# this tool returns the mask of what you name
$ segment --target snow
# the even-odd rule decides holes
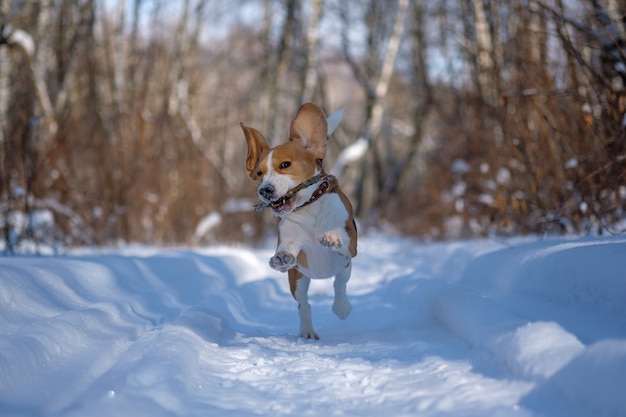
[[[500,169],[499,167],[496,177],[497,184],[506,185],[510,184],[512,176],[512,175],[509,169],[505,167],[501,167]]]
[[[335,163],[330,171],[331,175],[337,175],[342,172],[346,165],[357,161],[363,157],[368,150],[369,146],[367,139],[362,136],[353,143],[347,147],[339,154]]]
[[[195,239],[199,239],[203,237],[216,227],[222,222],[222,216],[217,212],[212,212],[208,214],[208,215],[201,219],[196,228],[194,235]]]
[[[480,240],[427,244],[404,238],[370,236],[362,238],[347,291],[354,309],[345,322],[332,315],[332,281],[313,281],[310,290],[313,318],[321,341],[304,341],[295,337],[299,318],[284,275],[269,269],[270,250],[224,247],[184,249],[132,246],[119,249],[87,248],[66,256],[20,256],[0,258],[0,416],[206,416],[358,415],[363,416],[626,416],[626,238],[620,236],[552,239],[524,238]]]
[[[460,159],[456,159],[453,163],[451,167],[451,172],[457,174],[464,174],[470,171],[471,167],[470,167],[469,163],[464,160]]]
[[[574,157],[565,162],[564,167],[566,169],[572,169],[577,168],[579,164],[577,158]]]
[[[343,118],[344,113],[346,109],[341,109],[328,116],[327,123],[327,136],[331,136],[338,126]]]

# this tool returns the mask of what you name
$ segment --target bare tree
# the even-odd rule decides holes
[[[268,96],[268,110],[269,112],[266,132],[269,138],[274,138],[277,127],[277,123],[284,121],[278,118],[276,111],[278,107],[279,90],[280,90],[288,72],[290,63],[290,54],[295,46],[292,44],[299,40],[297,34],[300,21],[301,8],[301,4],[300,0],[284,0],[286,12],[275,57],[275,65],[270,73],[268,88],[267,92]]]
[[[370,1],[367,7],[367,44],[370,54],[363,69],[357,61],[351,49],[348,36],[349,22],[348,12],[344,6],[342,10],[343,30],[342,35],[344,56],[351,68],[355,77],[359,82],[366,94],[367,99],[365,105],[365,129],[359,134],[368,146],[374,161],[375,182],[374,189],[374,194],[383,187],[383,170],[381,157],[376,146],[372,146],[372,141],[378,139],[384,122],[385,100],[393,72],[397,55],[403,37],[405,21],[410,0],[399,0],[394,10],[392,29],[384,45],[374,44],[375,34],[379,29],[378,25],[385,24],[381,19],[388,17],[379,9],[383,6],[377,1]],[[360,216],[366,209],[366,181],[370,172],[367,168],[368,163],[365,158],[361,163],[361,174],[355,188],[356,211]],[[375,59],[380,57],[380,62]]]
[[[311,14],[308,27],[306,33],[306,49],[305,60],[300,98],[299,100],[300,104],[307,101],[311,101],[314,96],[318,76],[317,71],[318,27],[322,13],[324,4],[324,0],[313,0],[311,3]]]
[[[428,72],[427,59],[428,46],[425,31],[427,24],[427,9],[424,1],[415,0],[413,3],[412,12],[410,40],[411,83],[411,117],[412,121],[410,138],[404,151],[398,155],[393,155],[375,207],[374,213],[378,214],[377,209],[389,209],[389,202],[401,198],[397,195],[402,180],[407,174],[418,153],[419,147],[423,140],[425,125],[433,103],[432,86]]]

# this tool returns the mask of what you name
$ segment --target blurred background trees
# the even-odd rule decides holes
[[[255,192],[242,167],[245,151],[239,121],[258,128],[276,143],[285,138],[290,119],[303,101],[315,101],[329,113],[345,107],[344,121],[331,140],[325,169],[335,172],[354,203],[362,230],[381,229],[433,239],[553,232],[623,232],[626,203],[626,6],[616,0],[466,0],[430,2],[422,0],[234,0],[0,0],[0,226],[6,251],[40,243],[74,245],[126,242],[205,244],[215,242],[254,242],[266,236],[271,216],[251,213]]]

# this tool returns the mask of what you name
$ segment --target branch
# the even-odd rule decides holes
[[[348,38],[348,27],[350,19],[346,10],[346,2],[340,2],[340,15],[342,22],[342,29],[341,33],[342,47],[344,57],[351,69],[356,79],[363,87],[365,89],[368,96],[374,96],[374,91],[368,79],[359,66],[354,58],[350,49],[350,41]]]
[[[235,175],[231,172],[229,167],[225,164],[217,153],[209,146],[203,145],[206,143],[199,125],[189,106],[189,87],[188,83],[184,78],[178,81],[177,89],[178,97],[178,112],[185,124],[192,140],[194,144],[206,160],[210,163],[229,189],[233,189]]]

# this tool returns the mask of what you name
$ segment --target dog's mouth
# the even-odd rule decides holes
[[[259,211],[271,207],[274,213],[278,215],[283,215],[295,210],[298,210],[314,202],[330,189],[337,186],[337,181],[335,177],[322,172],[314,176],[292,188],[284,195],[278,199],[272,200],[268,197],[274,193],[274,188],[272,185],[259,189],[259,196],[262,202],[254,206],[255,211]],[[295,197],[300,190],[319,183],[318,187],[312,194],[309,200],[296,208]]]
[[[288,193],[276,199],[273,200],[267,197],[269,196],[264,196],[259,193],[259,195],[261,202],[255,205],[254,208],[255,211],[260,211],[266,208],[271,208],[273,212],[277,215],[281,215],[286,214],[292,211],[295,207],[295,202],[296,198],[294,193],[288,192]]]
[[[268,203],[274,212],[278,214],[284,214],[289,212],[293,210],[295,204],[295,200],[292,195],[287,195],[275,200]]]

